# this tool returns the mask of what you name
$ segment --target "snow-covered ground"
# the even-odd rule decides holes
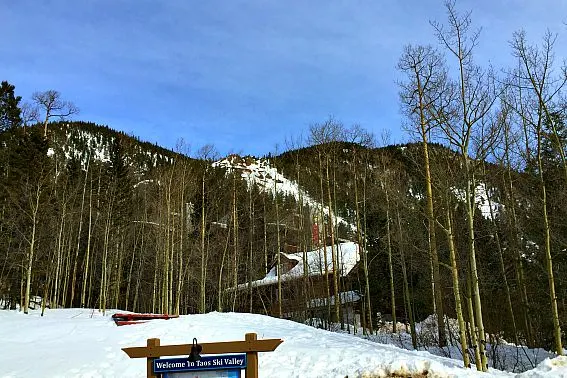
[[[545,360],[555,357],[554,353],[541,348],[529,348],[525,346],[518,346],[501,338],[497,338],[493,335],[487,335],[487,354],[489,367],[516,373],[521,373],[532,369]],[[424,350],[436,355],[462,360],[462,354],[458,336],[458,324],[456,319],[446,318],[445,322],[447,334],[448,346],[442,348],[438,347],[438,334],[436,316],[432,315],[421,322],[416,323],[416,330],[418,350]],[[358,329],[357,336],[383,344],[389,344],[406,349],[413,349],[411,337],[409,332],[408,325],[398,322],[396,332],[393,334],[393,322],[381,322],[380,328],[373,335],[363,335]],[[474,355],[474,349],[469,345],[468,352],[472,362]],[[346,332],[335,326],[335,332]],[[349,332],[353,331],[352,327]]]
[[[2,341],[0,352],[0,377],[145,377],[145,359],[129,359],[120,348],[132,346],[145,346],[147,338],[160,338],[162,345],[169,344],[190,343],[195,336],[200,342],[243,340],[245,333],[256,332],[259,338],[282,338],[284,343],[274,352],[260,354],[259,363],[260,377],[363,377],[413,376],[426,373],[428,377],[462,377],[517,376],[511,373],[492,370],[487,374],[461,368],[461,361],[432,355],[426,352],[408,351],[389,345],[385,345],[344,334],[329,332],[293,322],[255,314],[215,313],[182,316],[178,319],[156,320],[142,324],[119,327],[115,326],[110,317],[112,310],[104,316],[97,311],[81,309],[66,309],[62,310],[47,310],[43,318],[36,310],[27,315],[14,311],[0,311],[0,334]],[[537,368],[517,377],[567,377],[567,357],[545,361]]]

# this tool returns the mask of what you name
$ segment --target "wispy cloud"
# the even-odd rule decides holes
[[[19,94],[27,98],[35,90],[58,89],[82,109],[81,118],[107,124],[170,147],[181,137],[195,146],[214,142],[223,153],[232,150],[258,154],[267,153],[291,134],[298,133],[310,123],[324,120],[330,113],[347,124],[357,122],[379,134],[379,129],[390,129],[396,141],[405,140],[399,128],[395,63],[406,43],[436,43],[428,20],[445,20],[442,1],[395,1],[348,0],[336,1],[214,0],[205,2],[130,0],[69,2],[61,0],[42,2],[24,0],[3,5],[0,11],[0,32],[6,37],[0,47],[0,65],[5,79],[14,83]],[[511,59],[507,43],[515,29],[524,28],[535,41],[547,28],[566,34],[567,4],[554,1],[529,2],[518,0],[470,1],[457,2],[458,9],[472,9],[475,25],[484,27],[477,56],[496,65],[508,65]],[[558,42],[558,56],[565,56],[565,39]]]

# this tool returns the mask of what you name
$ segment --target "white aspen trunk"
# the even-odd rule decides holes
[[[66,205],[65,201],[63,201],[62,213],[59,228],[58,236],[57,240],[56,257],[56,270],[54,288],[54,295],[52,304],[55,308],[59,308],[59,292],[61,280],[62,260],[62,242],[64,225],[65,221]]]
[[[543,173],[543,166],[541,154],[541,126],[538,124],[538,142],[537,155],[539,175],[539,179],[541,188],[542,202],[542,209],[544,221],[545,245],[546,272],[548,276],[549,291],[552,319],[554,331],[555,345],[555,353],[560,356],[563,355],[563,351],[559,318],[553,268],[553,264],[551,252],[551,228],[548,216],[547,199],[547,193]]]
[[[386,233],[387,241],[388,259],[390,278],[390,292],[391,296],[392,316],[393,325],[392,330],[393,333],[397,333],[396,326],[397,328],[396,309],[395,293],[394,280],[394,272],[392,260],[391,238],[390,225],[389,197],[387,190],[384,185],[384,189],[386,198]]]
[[[327,319],[330,323],[331,319],[331,294],[329,280],[328,260],[327,255],[326,241],[327,235],[326,230],[327,230],[323,208],[323,206],[325,199],[323,185],[323,173],[321,153],[322,152],[318,151],[319,162],[320,184],[320,194],[321,198],[320,213],[322,228],[322,248],[324,259],[324,271],[326,291],[327,296],[326,300],[327,310]]]
[[[68,287],[70,282],[71,272],[71,256],[72,244],[70,239],[67,244],[67,251],[65,255],[65,272],[64,277],[65,277],[63,286],[62,299],[62,306],[65,307],[67,306]]]
[[[112,204],[113,198],[111,194],[107,210],[104,233],[103,254],[103,259],[101,269],[100,289],[99,294],[99,309],[104,315],[106,311],[108,286],[107,288],[108,278],[108,254],[110,239],[111,226],[113,213],[112,208],[113,202]]]
[[[238,285],[238,241],[239,243],[238,234],[238,223],[237,210],[236,187],[236,175],[234,175],[233,182],[233,195],[232,208],[233,214],[232,218],[233,222],[233,287],[235,288],[233,298],[232,307],[232,311],[235,311],[237,295],[238,291],[236,289]]]
[[[397,221],[398,225],[399,233],[399,247],[403,281],[404,287],[404,294],[406,306],[406,313],[408,314],[410,325],[410,331],[412,342],[413,349],[417,349],[417,335],[415,325],[415,321],[413,316],[412,305],[408,280],[407,277],[407,271],[404,248],[403,239],[403,231],[400,214],[398,208],[396,208]]]
[[[281,318],[283,317],[282,306],[282,292],[281,277],[282,273],[281,268],[281,250],[280,229],[279,208],[277,190],[277,179],[274,178],[274,197],[276,213],[276,222],[277,244],[277,286],[278,295],[277,293],[278,311],[278,317]]]
[[[467,303],[468,315],[470,327],[470,335],[474,350],[475,356],[475,363],[477,370],[482,370],[482,363],[480,353],[480,349],[478,345],[479,342],[476,324],[474,308],[473,300],[474,294],[473,294],[471,274],[470,267],[470,258],[468,262],[469,268],[467,274]]]
[[[199,313],[206,313],[206,265],[207,257],[206,259],[205,240],[206,223],[205,210],[205,172],[204,170],[201,182],[202,186],[201,204],[201,223],[200,236],[201,258],[201,271],[200,290]]]
[[[364,258],[363,262],[365,279],[365,290],[366,294],[365,303],[365,310],[362,314],[367,313],[368,322],[367,326],[369,329],[371,335],[373,332],[373,318],[371,302],[370,295],[370,289],[368,268],[368,264],[366,242],[367,238],[365,236],[362,242],[363,242],[362,246],[364,253]],[[365,167],[365,173],[363,181],[363,220],[364,234],[367,235],[366,210],[366,187],[367,169],[368,165],[366,162]]]
[[[132,249],[132,253],[130,259],[130,264],[128,274],[127,282],[127,286],[125,296],[125,303],[124,310],[128,311],[129,305],[129,300],[131,288],[133,269],[134,264],[135,260],[135,253],[136,247],[135,245]]]
[[[174,314],[178,315],[180,314],[181,300],[181,293],[183,288],[184,278],[184,250],[183,252],[185,235],[188,230],[186,227],[187,222],[191,220],[187,219],[190,215],[185,210],[185,168],[183,167],[181,183],[180,203],[179,207],[180,211],[179,234],[179,239],[177,271],[178,272],[177,281],[176,294],[175,299]]]
[[[72,307],[75,298],[76,284],[77,269],[78,263],[78,258],[80,247],[80,241],[82,230],[83,222],[83,218],[85,199],[88,176],[90,161],[90,154],[87,161],[87,162],[82,194],[80,210],[79,221],[79,226],[77,236],[75,252],[73,267],[71,289],[70,303]]]
[[[485,350],[486,342],[484,325],[482,313],[482,307],[480,294],[478,272],[476,262],[476,253],[474,227],[474,213],[476,205],[474,201],[474,189],[475,181],[474,174],[470,168],[470,159],[464,151],[465,167],[467,182],[466,186],[467,216],[468,240],[472,287],[474,294],[474,312],[476,324],[478,331],[478,349],[480,354],[482,371],[487,371],[488,367],[487,357]]]
[[[333,320],[339,323],[340,319],[340,301],[339,294],[338,275],[337,254],[335,243],[335,235],[333,215],[333,204],[331,194],[330,186],[329,163],[329,159],[327,156],[326,161],[326,177],[327,193],[329,216],[329,226],[331,241],[332,266],[333,276],[333,292],[335,300],[334,301],[334,309]]]
[[[35,252],[36,236],[38,218],[40,198],[41,191],[41,187],[38,183],[35,194],[34,203],[32,210],[32,229],[31,236],[29,240],[29,247],[28,251],[26,272],[25,279],[24,309],[24,313],[28,314],[30,299],[31,282],[33,262]]]
[[[470,368],[470,361],[468,353],[468,349],[466,335],[466,327],[463,315],[460,290],[459,277],[456,256],[456,248],[455,248],[453,232],[451,217],[449,208],[447,206],[446,212],[447,236],[450,255],[451,267],[453,283],[453,289],[455,301],[455,307],[459,328],[459,337],[463,358],[463,363],[466,368]]]
[[[86,307],[86,291],[89,274],[90,252],[91,248],[92,226],[92,180],[91,182],[89,200],[89,221],[88,228],[87,247],[84,259],[84,269],[82,281],[81,300],[81,307],[84,308]]]
[[[252,313],[253,311],[252,280],[252,275],[253,253],[253,249],[254,227],[254,210],[252,200],[252,191],[250,187],[249,192],[249,225],[250,229],[249,238],[249,253],[247,267],[248,280],[249,298],[249,312]]]
[[[263,235],[264,241],[263,245],[264,259],[264,270],[267,275],[269,271],[268,258],[267,235],[267,229],[266,208],[266,197],[265,193],[262,197],[263,201],[263,212],[264,216],[263,223]],[[264,181],[264,187],[266,187],[266,183]]]
[[[223,295],[222,282],[224,266],[229,246],[230,236],[230,226],[227,231],[227,236],[222,256],[218,279],[218,292],[217,311],[219,312],[223,312]]]

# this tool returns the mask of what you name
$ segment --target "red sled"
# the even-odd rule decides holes
[[[118,326],[128,325],[135,324],[145,323],[148,321],[129,321],[119,320],[115,320],[115,324]]]
[[[161,314],[141,313],[116,313],[112,315],[112,318],[118,326],[127,325],[133,324],[144,323],[150,320],[157,319],[165,319],[165,320],[173,318],[178,318],[178,315]]]

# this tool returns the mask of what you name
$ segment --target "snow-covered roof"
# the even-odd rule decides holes
[[[308,276],[317,276],[325,274],[325,253],[327,256],[327,265],[328,271],[332,272],[333,264],[331,245],[314,250],[306,252],[308,272]],[[338,253],[339,273],[341,277],[346,276],[356,265],[359,260],[359,251],[358,244],[353,242],[345,242],[335,246]],[[293,253],[290,254],[281,252],[281,255],[296,262],[292,268],[281,275],[282,282],[303,277],[304,271],[303,256],[303,252]],[[277,266],[273,266],[272,268],[264,278],[251,282],[252,287],[270,285],[278,282]],[[237,289],[243,289],[248,288],[248,283],[244,283],[237,286]]]

